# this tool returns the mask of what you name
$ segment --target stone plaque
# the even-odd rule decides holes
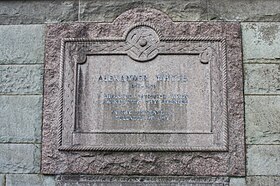
[[[243,88],[240,40],[240,26],[236,23],[194,23],[186,22],[174,23],[167,16],[156,10],[144,9],[134,9],[121,15],[112,23],[95,23],[53,24],[48,26],[46,42],[46,52],[43,139],[43,160],[42,171],[46,173],[72,173],[133,174],[137,173],[142,174],[149,174],[166,175],[173,162],[168,162],[160,169],[155,168],[142,171],[130,161],[137,156],[152,156],[156,164],[169,157],[180,155],[180,161],[197,161],[197,165],[189,170],[176,170],[178,175],[244,175]],[[131,168],[119,172],[114,162],[119,159]],[[102,162],[110,164],[108,168],[97,167]]]

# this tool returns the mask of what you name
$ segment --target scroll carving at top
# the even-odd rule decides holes
[[[133,28],[127,35],[126,40],[128,47],[128,55],[133,59],[140,62],[145,62],[150,60],[154,58],[158,55],[159,51],[158,50],[158,45],[160,41],[157,33],[151,28],[147,26],[140,26]]]

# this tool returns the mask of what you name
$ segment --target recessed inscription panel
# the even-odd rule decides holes
[[[96,55],[87,57],[87,62],[78,66],[78,104],[77,125],[76,129],[80,132],[99,133],[105,132],[120,133],[211,133],[210,72],[210,64],[204,64],[199,61],[198,55],[171,55],[159,56],[154,60],[144,63],[140,63],[133,60],[126,56]]]
[[[87,57],[87,62],[77,66],[78,77],[77,82],[77,116],[74,138],[74,145],[82,144],[85,146],[115,146],[152,147],[159,145],[163,147],[190,147],[195,141],[197,146],[209,146],[213,145],[212,140],[208,140],[210,142],[205,143],[212,132],[211,107],[211,97],[210,64],[204,64],[200,62],[198,55],[161,55],[151,61],[144,63],[140,63],[124,55],[117,56],[105,55],[92,55]],[[210,134],[205,135],[206,139],[196,134]]]

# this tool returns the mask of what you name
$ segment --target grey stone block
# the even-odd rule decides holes
[[[44,25],[0,25],[0,39],[1,37],[0,46],[0,64],[22,64],[39,63],[43,63],[44,53],[44,45],[43,41],[44,33]],[[4,3],[0,0],[0,8],[1,6],[0,13],[2,9],[1,3]],[[0,19],[1,21],[1,14]]]
[[[41,134],[42,97],[40,96],[0,96],[0,119],[1,117],[0,124],[1,129],[0,132],[0,142],[40,142],[41,138],[40,136]]]
[[[0,173],[39,173],[40,169],[40,149],[39,145],[29,144],[0,144],[0,152],[1,156],[0,161]]]
[[[94,175],[75,175],[60,175],[56,177],[56,181],[57,186],[228,186],[229,180],[227,177],[208,177],[186,176],[131,176],[133,175],[127,176],[115,176],[109,175],[105,176],[99,175],[100,176]]]
[[[238,21],[279,21],[280,19],[280,5],[278,0],[265,0],[267,1],[261,0],[233,0],[235,1],[229,0],[209,0],[208,3],[209,20],[215,20]]]
[[[249,145],[247,149],[247,176],[258,175],[280,176],[280,160],[279,156],[280,152],[280,145]]]
[[[245,178],[230,178],[230,181],[229,186],[246,186],[246,182]]]
[[[278,64],[246,64],[244,65],[245,75],[245,94],[280,94],[280,63]]]
[[[101,22],[103,21],[108,22],[112,22],[117,16],[126,11],[133,8],[154,8],[162,11],[168,15],[173,21],[191,21],[206,20],[206,1],[202,0],[175,0],[177,1],[171,0],[109,0],[105,1],[101,0],[94,1],[86,0],[81,0],[80,9],[80,17],[81,21],[88,21]]]
[[[245,61],[247,60],[259,58],[257,59],[275,59],[280,58],[279,48],[280,42],[280,23],[242,23],[242,32],[243,52],[243,56]],[[247,2],[249,1],[245,1],[243,2]],[[280,7],[280,3],[278,3],[279,5]]]
[[[280,184],[280,177],[278,176],[251,176],[253,177],[248,177],[246,178],[247,182],[247,185],[250,186],[279,186]]]
[[[1,76],[0,81],[0,94],[41,94],[42,92],[43,69],[43,65],[1,65],[0,68],[0,72]]]
[[[280,96],[245,96],[245,110],[246,132],[246,137],[247,144],[280,144],[280,127],[279,123],[280,119]]]
[[[0,174],[0,186],[5,186],[5,175],[4,174]]]
[[[55,186],[55,180],[53,176],[45,176],[37,174],[8,174],[6,177],[6,186]]]
[[[25,0],[13,1],[5,0],[0,2],[0,24],[32,24],[48,22],[63,22],[78,21],[78,0],[71,0],[53,1],[49,0],[39,1],[23,1]]]

